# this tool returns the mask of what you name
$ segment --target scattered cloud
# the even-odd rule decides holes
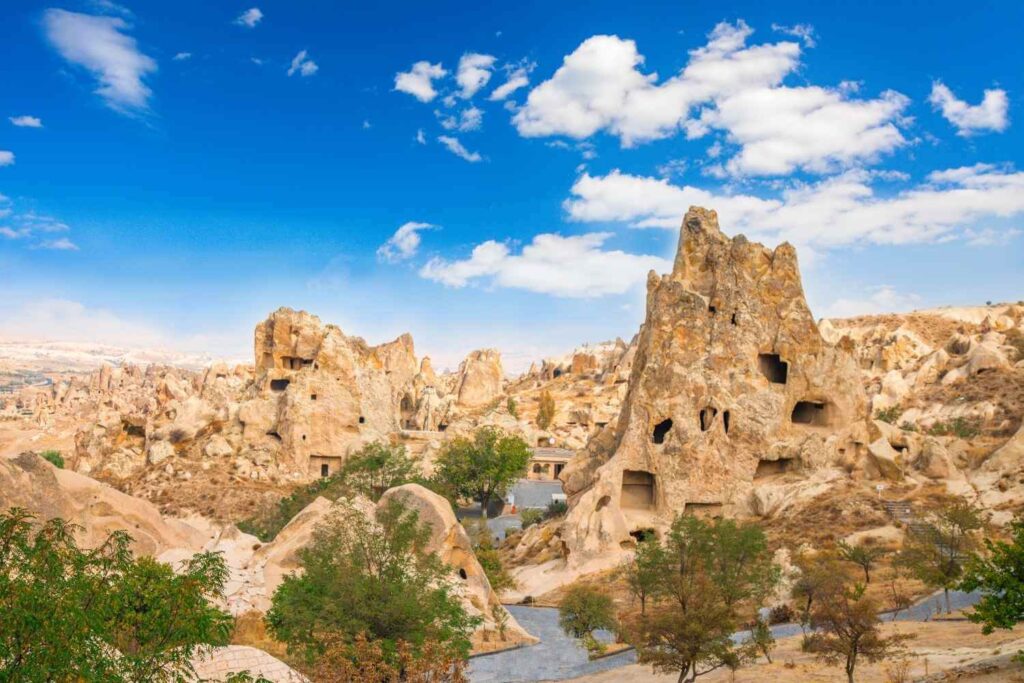
[[[447,130],[455,130],[466,132],[477,130],[481,128],[483,117],[483,111],[475,106],[471,106],[462,111],[458,117],[452,115],[444,116],[437,112],[441,118],[441,126]]]
[[[15,126],[19,127],[42,128],[43,126],[41,119],[33,116],[25,115],[20,116],[13,116],[9,117],[9,121]]]
[[[872,100],[854,100],[848,87],[783,87],[782,80],[800,66],[801,45],[791,42],[746,46],[753,30],[741,20],[735,24],[721,23],[710,33],[707,45],[691,51],[689,61],[679,74],[658,84],[658,74],[639,71],[644,62],[635,42],[612,35],[591,36],[566,58],[552,77],[531,90],[525,104],[512,119],[520,135],[531,137],[562,135],[583,140],[603,130],[618,137],[625,148],[683,133],[691,140],[722,130],[728,141],[739,146],[739,152],[722,166],[722,172],[734,175],[784,175],[799,170],[822,173],[874,159],[906,143],[897,125],[910,100],[891,90]]]
[[[425,134],[422,128],[418,129],[415,138],[416,142],[422,145],[427,145],[427,140]]]
[[[368,130],[372,128],[372,123],[368,120],[364,119],[362,123],[362,127],[364,130]]]
[[[468,259],[451,261],[435,257],[421,268],[420,276],[458,289],[478,280],[486,280],[495,286],[522,290],[569,298],[592,298],[624,293],[644,281],[649,270],[664,271],[670,269],[670,263],[658,257],[602,249],[603,244],[611,237],[612,233],[599,232],[567,237],[556,234],[539,234],[518,254],[514,254],[508,245],[492,240],[476,245]]]
[[[454,154],[471,163],[482,162],[482,156],[476,152],[471,152],[465,148],[461,142],[457,138],[446,136],[439,136],[437,139],[450,151]]]
[[[464,99],[472,98],[475,94],[489,82],[496,58],[490,55],[475,53],[467,53],[460,58],[456,75],[456,81],[460,88],[460,96]]]
[[[668,179],[629,175],[616,170],[604,176],[581,175],[576,181],[564,206],[571,220],[583,222],[622,221],[636,227],[678,228],[685,211],[692,205],[716,208],[725,229],[731,233],[745,232],[753,238],[770,243],[789,241],[802,247],[827,249],[856,244],[879,244],[888,245],[934,242],[947,239],[978,239],[981,229],[1000,230],[994,223],[1008,218],[1024,216],[1024,172],[984,164],[938,171],[929,174],[925,181],[890,193],[875,193],[875,182],[900,182],[891,176],[857,169],[812,184],[787,183],[772,198],[721,192],[670,183]]]
[[[420,61],[415,63],[408,72],[398,72],[395,77],[395,90],[412,95],[422,102],[430,102],[437,96],[437,92],[433,86],[433,80],[444,77],[448,73],[440,63],[432,64],[427,61]]]
[[[129,17],[133,16],[133,12],[126,7],[110,0],[91,0],[89,4],[94,7],[100,12],[110,14],[118,14],[125,17]]]
[[[378,248],[376,253],[379,261],[390,263],[396,263],[410,259],[418,252],[421,241],[420,231],[437,228],[437,226],[423,222],[410,221],[403,224],[396,231],[387,241]]]
[[[928,100],[943,117],[957,128],[957,135],[965,137],[986,132],[1003,132],[1008,126],[1008,97],[1003,89],[986,89],[981,103],[973,106],[957,98],[951,90],[940,81],[935,81]]]
[[[529,85],[529,74],[536,65],[531,63],[526,65],[516,67],[510,70],[504,83],[493,90],[488,99],[492,101],[498,101],[506,99],[514,92]]]
[[[172,61],[184,61],[189,59],[192,57],[192,53],[188,52],[178,52],[173,56]]]
[[[0,235],[7,239],[11,239],[11,240],[27,238],[31,235],[31,230],[24,228],[15,229],[7,226],[0,226]]]
[[[15,156],[13,152],[6,150],[0,150],[0,167],[13,165],[15,162]]]
[[[44,241],[43,241],[38,244],[38,248],[50,250],[69,251],[78,251],[79,249],[77,245],[72,242],[69,238],[63,237]]]
[[[301,50],[293,59],[287,72],[288,77],[293,75],[297,72],[303,77],[310,77],[318,71],[318,66],[313,60],[309,59],[307,50]]]
[[[860,298],[838,298],[826,307],[823,318],[843,318],[884,313],[894,313],[907,312],[921,305],[921,298],[915,294],[899,292],[890,285],[882,285],[868,290],[865,296]]]
[[[43,19],[47,38],[65,60],[89,71],[100,82],[95,94],[100,95],[109,107],[123,114],[146,112],[152,92],[143,80],[158,69],[156,62],[140,51],[134,38],[127,35],[128,25],[122,18],[82,14],[58,9],[47,9]]]
[[[814,27],[809,24],[798,24],[791,26],[787,26],[775,23],[773,23],[770,28],[774,31],[800,39],[808,49],[816,47],[816,35]]]
[[[259,8],[254,7],[247,10],[237,17],[234,22],[237,25],[243,26],[250,29],[254,28],[263,18],[264,16],[262,12]]]

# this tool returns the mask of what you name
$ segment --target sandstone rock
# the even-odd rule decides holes
[[[487,405],[502,394],[502,390],[504,375],[499,352],[494,349],[484,349],[470,353],[460,366],[457,394],[457,401],[460,406],[468,408],[477,408]]]
[[[675,514],[720,515],[746,506],[752,483],[762,469],[780,466],[759,464],[765,453],[776,443],[796,453],[810,434],[834,435],[866,415],[866,402],[857,365],[847,352],[824,342],[805,303],[794,249],[785,243],[773,251],[739,236],[730,240],[719,231],[716,213],[692,207],[684,219],[673,273],[658,278],[653,272],[648,279],[647,316],[638,338],[628,392],[615,430],[592,441],[586,452],[574,459],[561,476],[572,504],[561,533],[573,564],[601,555],[613,555],[622,547],[632,547],[631,531],[667,525]]]
[[[151,465],[157,465],[175,455],[175,450],[172,444],[166,441],[155,441],[150,444],[147,450],[147,462]]]

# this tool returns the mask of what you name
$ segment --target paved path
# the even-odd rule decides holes
[[[508,606],[509,611],[526,630],[542,640],[539,644],[475,658],[470,661],[469,676],[471,683],[534,683],[542,681],[559,681],[625,666],[636,662],[635,651],[624,652],[591,662],[586,651],[576,640],[566,635],[558,625],[557,609],[516,606]],[[938,592],[896,615],[896,621],[925,621],[936,613],[937,606],[945,607],[942,593]],[[954,591],[949,594],[953,610],[966,608],[978,602],[980,594]],[[799,624],[779,624],[770,628],[776,639],[798,635],[802,632]],[[739,632],[733,638],[739,642],[747,637],[748,632]],[[883,620],[893,620],[891,615],[883,615]],[[610,634],[601,634],[606,641],[610,638]]]
[[[520,510],[528,508],[546,508],[552,499],[552,495],[562,493],[562,486],[560,481],[540,481],[521,479],[512,487],[510,492],[514,497],[516,507]]]
[[[594,661],[590,661],[586,650],[575,640],[566,635],[558,625],[558,611],[553,608],[538,608],[518,606],[508,606],[509,610],[519,623],[530,633],[542,639],[539,644],[471,659],[469,667],[469,680],[473,683],[519,683],[562,680],[611,669],[635,663],[636,657],[632,650]],[[598,632],[598,636],[610,642],[611,634]]]

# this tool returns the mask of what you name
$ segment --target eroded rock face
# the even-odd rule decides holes
[[[665,526],[678,513],[716,515],[747,511],[755,478],[790,468],[812,469],[833,459],[840,448],[853,447],[843,430],[866,415],[866,401],[857,365],[841,342],[837,347],[823,341],[804,297],[794,248],[785,243],[773,251],[740,236],[730,239],[720,232],[715,212],[693,207],[685,217],[672,274],[648,277],[647,316],[638,338],[628,391],[617,423],[592,440],[589,448],[570,463],[562,477],[572,505],[561,533],[572,563],[632,545],[631,532]]]
[[[460,367],[457,394],[457,401],[460,406],[468,408],[475,408],[485,406],[502,394],[502,390],[504,374],[501,362],[500,353],[494,349],[484,349],[470,353]]]

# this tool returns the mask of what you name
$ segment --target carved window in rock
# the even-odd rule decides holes
[[[706,407],[700,411],[699,418],[701,431],[708,431],[713,424],[718,411],[713,407]]]
[[[791,470],[793,461],[790,459],[779,458],[774,460],[764,459],[759,460],[755,473],[754,478],[759,479],[776,475],[783,474]]]
[[[673,426],[673,422],[671,418],[667,418],[654,426],[652,433],[652,441],[656,444],[663,444],[667,435]]]
[[[795,424],[799,424],[822,427],[831,426],[832,408],[830,404],[825,402],[811,401],[798,401],[794,406],[791,415],[791,421]]]
[[[625,470],[622,476],[622,484],[620,500],[620,506],[624,509],[653,509],[655,500],[655,478],[652,472]]]
[[[758,363],[760,371],[769,382],[776,384],[786,384],[788,377],[788,363],[782,360],[778,354],[765,353],[758,356]]]
[[[290,380],[286,379],[272,379],[270,383],[270,388],[272,391],[279,392],[286,390],[290,383]]]

